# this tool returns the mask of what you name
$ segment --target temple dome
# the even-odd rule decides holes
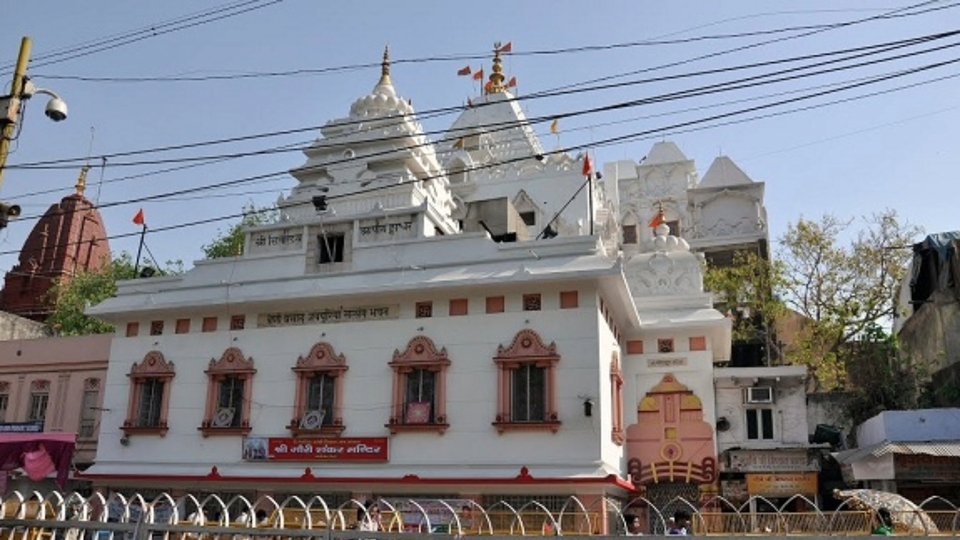
[[[389,116],[394,115],[406,115],[413,114],[414,110],[410,103],[397,95],[390,76],[390,69],[389,50],[385,48],[382,66],[382,73],[380,79],[369,95],[359,98],[351,105],[350,116],[356,118]]]

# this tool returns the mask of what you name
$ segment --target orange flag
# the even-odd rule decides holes
[[[132,220],[134,224],[141,226],[145,226],[145,218],[143,210],[141,208]]]
[[[481,69],[477,71],[473,74],[473,80],[479,81],[483,80],[484,76],[484,71],[481,67]]]
[[[650,228],[656,228],[660,225],[666,222],[662,211],[657,213],[655,217],[652,220],[649,225]]]
[[[497,52],[504,53],[511,53],[512,51],[512,42],[509,42],[497,49]]]
[[[517,79],[514,75],[509,81],[507,85],[508,88],[513,88],[517,86]]]
[[[469,75],[473,72],[472,71],[469,65],[464,67],[457,71],[457,75],[460,76],[465,76]]]
[[[592,162],[588,153],[585,157],[582,172],[583,175],[588,177],[593,174],[593,167]]]

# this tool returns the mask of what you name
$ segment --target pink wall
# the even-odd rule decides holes
[[[29,421],[31,394],[35,382],[47,381],[48,403],[45,416],[45,432],[78,433],[75,462],[79,464],[91,463],[95,455],[100,413],[99,409],[93,411],[94,417],[88,428],[93,430],[91,435],[80,433],[85,390],[97,390],[96,407],[102,406],[103,390],[112,335],[58,337],[24,340],[0,341],[0,395],[7,395],[7,407],[0,421],[5,423]]]

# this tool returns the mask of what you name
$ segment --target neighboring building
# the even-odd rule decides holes
[[[856,427],[858,448],[836,453],[835,458],[842,464],[845,478],[851,482],[858,482],[864,487],[898,493],[919,504],[932,495],[942,497],[956,504],[960,503],[960,408],[945,408],[904,411],[884,411]]]
[[[931,394],[938,405],[960,406],[960,251],[958,247],[960,232],[950,232],[930,235],[923,241],[913,246],[914,255],[900,289],[894,327],[904,357],[914,365],[919,366],[929,375]]]
[[[96,335],[79,337],[54,337],[0,341],[0,445],[9,444],[4,437],[17,433],[41,436],[45,434],[76,434],[76,450],[73,456],[73,466],[82,471],[93,463],[96,451],[108,357],[112,335]],[[37,485],[26,483],[25,477],[13,483],[11,487],[36,489]]]
[[[41,323],[12,314],[0,311],[0,341],[11,340],[37,338],[42,337],[46,335],[45,326]]]
[[[511,161],[541,148],[503,84],[498,58],[486,92],[455,124],[454,134],[491,122],[484,115],[516,123],[513,137],[483,134],[444,153],[446,162],[465,165],[449,182],[406,101],[396,94],[385,58],[381,79],[370,94],[355,101],[347,117],[323,127],[323,138],[306,151],[308,162],[292,172],[299,183],[282,203],[282,222],[248,230],[243,257],[201,261],[183,275],[122,282],[116,296],[88,311],[118,328],[111,347],[98,460],[85,476],[103,488],[211,491],[256,495],[318,494],[335,503],[350,498],[466,497],[485,503],[536,499],[558,510],[571,494],[602,515],[602,497],[623,501],[641,492],[664,506],[678,495],[705,500],[717,494],[718,465],[715,427],[714,364],[729,361],[730,324],[702,289],[701,258],[663,224],[647,242],[621,257],[602,185],[597,185],[594,205],[580,198],[553,224],[551,218],[584,181],[582,158],[557,157]],[[469,164],[506,162],[517,164],[480,173]],[[485,212],[485,231],[471,232],[472,212]],[[557,237],[535,239],[549,225],[556,224]]]
[[[816,501],[819,495],[818,474],[820,467],[820,452],[808,443],[809,434],[805,385],[807,370],[799,365],[749,368],[721,368],[715,370],[718,437],[722,494],[735,505],[743,504],[751,496],[761,496],[778,508],[794,495],[800,494]],[[757,511],[757,499],[751,501],[751,510]]]
[[[102,218],[95,205],[84,196],[88,168],[84,167],[76,184],[76,192],[50,207],[29,234],[20,252],[19,261],[6,275],[3,289],[0,293],[0,310],[41,322],[50,314],[51,310],[47,296],[50,289],[56,281],[70,278],[80,272],[97,270],[110,261],[110,249]]]

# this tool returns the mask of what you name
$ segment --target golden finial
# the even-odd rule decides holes
[[[83,196],[85,191],[86,183],[86,177],[90,169],[90,165],[85,165],[81,170],[75,187],[77,195]]]
[[[386,85],[392,85],[390,74],[390,65],[389,46],[385,45],[381,67],[381,78],[379,84]]]
[[[492,73],[489,78],[489,81],[485,89],[485,93],[488,94],[501,93],[505,91],[505,87],[503,84],[505,77],[503,73],[502,61],[500,56],[502,46],[500,42],[496,42],[494,46],[494,51],[495,55],[493,61]]]

